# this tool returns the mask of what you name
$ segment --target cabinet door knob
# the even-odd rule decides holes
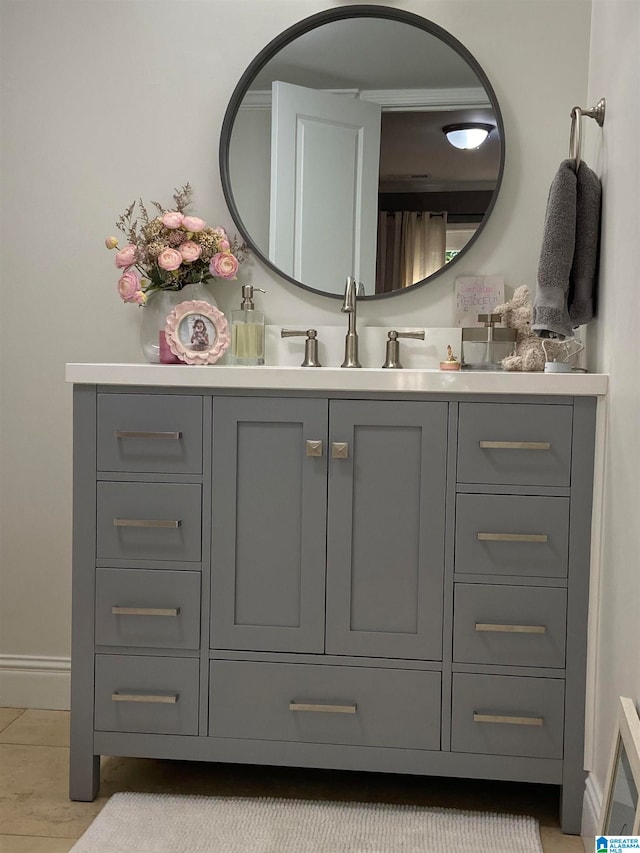
[[[347,442],[332,442],[332,458],[341,459],[348,458],[348,451],[349,447]]]
[[[306,440],[305,444],[306,450],[306,456],[313,457],[321,457],[323,454],[323,444],[322,440]]]

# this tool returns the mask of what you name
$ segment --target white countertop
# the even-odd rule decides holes
[[[607,393],[609,375],[577,373],[562,374],[468,371],[445,371],[429,369],[409,369],[393,370],[378,368],[344,369],[335,367],[315,368],[260,366],[248,367],[209,365],[205,366],[163,365],[140,363],[71,363],[66,365],[65,381],[78,384],[116,385],[160,387],[274,390],[310,390],[333,391],[458,393],[483,394],[527,394],[603,396]]]

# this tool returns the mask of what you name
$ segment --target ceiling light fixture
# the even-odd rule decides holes
[[[465,150],[476,149],[482,145],[490,133],[494,128],[493,124],[475,123],[464,123],[448,125],[442,128],[450,144],[456,148]]]

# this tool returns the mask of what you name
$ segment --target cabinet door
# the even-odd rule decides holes
[[[213,434],[212,617],[211,638],[212,648],[269,651],[322,652],[324,648],[324,615],[327,467],[326,450],[328,404],[326,400],[265,398],[218,398],[214,399]],[[310,443],[321,442],[320,448]]]
[[[424,402],[377,402],[335,401],[331,403],[327,580],[327,606],[326,653],[438,660],[442,653],[442,624],[447,425],[448,404]],[[345,452],[340,444],[347,444],[346,457],[334,458],[334,452]]]

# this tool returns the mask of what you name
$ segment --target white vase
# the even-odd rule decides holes
[[[163,346],[161,355],[161,344],[166,318],[179,303],[190,300],[197,300],[206,302],[210,305],[218,307],[209,285],[200,282],[193,284],[188,284],[178,291],[163,290],[152,293],[148,298],[146,305],[141,308],[140,340],[143,356],[148,363],[181,363],[169,352],[167,356],[167,347]]]

